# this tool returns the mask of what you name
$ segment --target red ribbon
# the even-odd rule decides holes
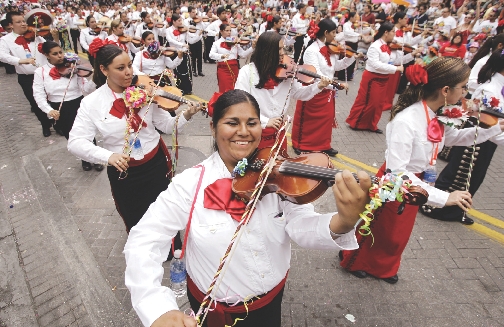
[[[304,15],[300,15],[300,19],[305,20],[305,16]]]
[[[222,210],[231,215],[234,220],[240,222],[245,210],[246,204],[242,201],[237,199],[232,191],[232,179],[228,178],[222,178],[224,179],[219,179],[205,188],[204,193],[204,207],[208,209],[218,210]]]
[[[214,104],[217,100],[222,94],[223,93],[215,92],[210,99],[207,104],[207,112],[210,117],[212,117],[214,112]]]
[[[27,40],[26,40],[24,36],[21,35],[17,37],[15,41],[16,44],[23,46],[24,49],[30,51]]]
[[[415,64],[406,68],[405,74],[407,79],[411,84],[415,86],[419,84],[427,84],[428,80],[428,77],[427,72],[423,66],[416,64]]]
[[[179,36],[181,34],[179,30],[178,29],[174,29],[173,31],[173,35],[175,36]]]
[[[437,118],[438,117],[434,117],[429,123],[428,125],[427,136],[428,140],[434,143],[438,143],[442,140],[444,133],[444,124],[441,123]]]
[[[390,47],[386,44],[383,44],[380,48],[382,52],[385,52],[389,54],[390,55],[391,55],[391,51]]]
[[[42,54],[44,54],[42,46],[43,46],[43,43],[39,43],[37,47],[38,52]]]
[[[123,119],[122,118],[125,114],[127,118],[129,118],[130,112],[122,98],[117,98],[113,103],[113,105],[109,113],[119,119]],[[130,124],[131,128],[133,128],[135,132],[137,132],[139,127],[142,120],[140,116],[138,114],[140,110],[140,108],[138,109],[134,109],[134,111],[133,115],[130,120]],[[142,126],[146,127],[147,125],[145,121],[143,121]]]
[[[61,78],[61,74],[59,72],[56,67],[52,67],[50,71],[49,72],[49,76],[52,77],[53,80],[57,80]]]
[[[146,52],[148,51],[143,51],[143,57],[147,59],[151,59],[150,55]]]
[[[225,42],[221,42],[220,46],[223,48],[228,49],[226,50],[231,50],[231,46],[230,46]]]
[[[320,29],[319,26],[314,23],[314,21],[312,21],[311,20],[309,29],[307,33],[311,39],[315,39],[316,37],[316,35]]]
[[[328,65],[328,66],[332,66],[331,60],[330,58],[330,54],[327,46],[324,46],[320,48],[320,52],[324,57]]]
[[[395,34],[396,37],[403,37],[404,35],[403,31],[401,30],[397,30]]]
[[[280,83],[272,78],[269,78],[265,83],[263,87],[265,89],[269,89],[267,90],[273,89]]]

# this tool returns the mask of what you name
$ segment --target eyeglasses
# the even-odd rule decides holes
[[[459,87],[451,87],[454,89],[460,89],[458,88],[462,89],[463,94],[464,93],[467,93],[468,91],[468,86],[466,83],[466,85]]]

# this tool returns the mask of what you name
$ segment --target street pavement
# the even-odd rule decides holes
[[[65,138],[54,134],[47,138],[42,137],[40,125],[29,108],[14,75],[5,75],[3,68],[0,74],[0,180],[1,189],[0,226],[0,326],[142,326],[132,308],[128,290],[124,286],[125,261],[122,252],[127,236],[123,223],[114,206],[106,172],[83,172],[80,160],[68,153]],[[474,200],[478,228],[469,228],[458,223],[441,222],[418,215],[412,235],[403,256],[398,283],[393,286],[375,278],[357,279],[340,268],[336,252],[305,250],[293,243],[291,268],[284,295],[281,326],[504,326],[504,205],[501,200],[504,194],[504,150],[498,147],[485,180]],[[383,163],[386,136],[368,132],[351,131],[344,122],[357,93],[361,74],[359,70],[348,94],[339,93],[336,101],[339,128],[333,130],[333,145],[341,154],[334,161],[336,167],[354,170],[366,169],[371,174]],[[179,172],[198,163],[212,153],[209,119],[198,114],[180,133]],[[216,65],[204,64],[205,77],[195,77],[192,99],[208,100],[217,89]],[[337,211],[331,191],[315,202],[317,212]],[[378,126],[384,130],[390,114],[385,112]],[[183,310],[188,307],[187,298],[181,298],[178,303]],[[165,263],[164,285],[168,285],[168,264]],[[171,146],[172,135],[163,135],[165,142]],[[287,112],[293,115],[293,103]]]

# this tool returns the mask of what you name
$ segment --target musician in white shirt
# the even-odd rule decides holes
[[[34,75],[33,92],[35,100],[42,111],[46,113],[48,117],[57,121],[59,129],[68,140],[71,129],[81,102],[83,95],[91,94],[96,88],[95,84],[84,77],[79,76],[79,72],[75,70],[72,75],[71,69],[67,69],[72,76],[71,81],[69,76],[62,76],[59,70],[65,68],[64,54],[60,46],[56,43],[52,41],[48,41],[42,44],[42,51],[47,58],[48,63],[36,69]],[[83,169],[87,171],[92,169],[92,164],[83,160],[82,165]],[[103,165],[98,164],[94,166],[97,171],[103,170]],[[92,68],[89,68],[89,76],[92,72]]]
[[[148,30],[152,31],[154,34],[157,41],[161,30],[156,26],[158,24],[153,23],[150,14],[146,12],[141,12],[140,17],[142,21],[137,25],[135,33],[135,37],[139,38],[140,39],[143,33]]]
[[[189,230],[186,247],[187,253],[186,259],[188,276],[188,296],[193,312],[198,311],[200,301],[207,290],[237,226],[240,215],[227,213],[224,207],[210,209],[214,203],[209,197],[220,190],[231,197],[231,173],[239,160],[249,157],[256,149],[261,138],[261,130],[259,106],[251,95],[241,90],[232,90],[220,96],[214,104],[211,126],[218,150],[198,166],[186,170],[175,177],[172,183],[150,207],[140,222],[132,229],[124,250],[127,264],[125,276],[125,282],[131,293],[133,306],[144,326],[157,327],[165,326],[196,327],[196,320],[180,312],[172,290],[160,285],[163,273],[162,264],[169,250],[171,238],[181,229]],[[336,185],[333,190],[340,213],[317,214],[311,204],[297,205],[283,200],[276,194],[265,195],[256,205],[249,223],[243,227],[247,236],[240,239],[219,287],[215,287],[213,299],[223,299],[232,293],[233,302],[259,295],[263,305],[259,313],[239,305],[232,308],[235,312],[240,309],[247,313],[243,326],[281,327],[281,300],[286,277],[290,265],[291,239],[303,247],[314,249],[356,249],[358,245],[355,241],[354,226],[367,201],[366,196],[370,184],[369,177],[364,172],[359,172],[360,186],[347,171],[336,175]],[[235,315],[226,313],[221,300],[211,305],[206,320],[222,327],[228,321],[234,321]],[[190,208],[195,202],[190,228],[187,228]]]
[[[133,54],[139,52],[140,48],[135,46],[131,41],[124,43],[126,41],[121,41],[120,38],[124,36],[126,40],[129,40],[129,37],[125,36],[124,33],[125,28],[123,22],[118,19],[111,22],[110,33],[107,39],[114,42],[125,51],[129,54],[130,58],[133,59]],[[138,43],[141,40],[135,37],[135,39]]]
[[[183,50],[184,54],[182,63],[174,70],[175,74],[180,81],[179,87],[184,93],[188,95],[192,94],[192,75],[191,77],[192,70],[190,67],[189,55],[187,53],[189,46],[187,43],[188,32],[182,33],[179,29],[183,30],[184,26],[182,17],[175,13],[172,15],[171,26],[166,29],[166,38],[170,45],[178,50]]]
[[[189,5],[188,9],[189,17],[184,21],[184,25],[187,27],[191,26],[197,30],[194,32],[188,31],[187,41],[189,45],[190,55],[191,55],[192,73],[194,77],[201,76],[205,76],[202,71],[203,49],[203,41],[202,43],[203,36],[204,26],[200,16],[198,23],[194,22],[197,16],[197,12],[195,8]]]
[[[96,20],[93,16],[89,15],[86,19],[86,26],[88,26],[81,31],[79,41],[80,39],[81,48],[88,53],[88,59],[92,66],[94,66],[94,57],[89,54],[89,45],[95,38],[99,38],[103,40],[107,37],[107,33],[99,28],[97,26]]]
[[[294,59],[297,63],[304,43],[304,37],[307,32],[307,30],[310,21],[308,17],[305,17],[306,10],[307,8],[305,4],[299,3],[297,6],[298,12],[294,16],[291,21],[291,28],[295,30],[297,34],[294,46]]]
[[[350,47],[352,50],[357,51],[358,47],[358,42],[362,39],[362,35],[359,33],[354,31],[354,24],[357,18],[356,16],[356,12],[350,12],[347,21],[343,25],[344,44]],[[346,81],[352,81],[353,79],[355,67],[355,62],[347,68],[338,72],[338,79]]]
[[[214,37],[215,40],[219,39],[220,27],[223,23],[227,22],[226,9],[225,11],[224,7],[218,7],[217,10],[216,14],[218,18],[218,19],[209,24],[209,25],[206,29],[206,30],[208,34],[208,38]]]

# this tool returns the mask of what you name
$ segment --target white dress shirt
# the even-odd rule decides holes
[[[219,19],[218,19],[213,22],[209,24],[205,30],[207,31],[208,35],[208,37],[215,37],[216,40],[220,32],[220,26],[222,23],[223,22]]]
[[[176,28],[173,25],[166,29],[166,38],[170,45],[170,47],[173,47],[179,50],[183,49],[183,46],[187,44],[187,32],[185,33],[180,33],[179,35],[175,35],[174,32]],[[178,32],[178,27],[177,30]]]
[[[309,24],[310,20],[308,18],[302,19],[301,18],[301,14],[299,13],[297,13],[292,19],[291,21],[292,23],[291,27],[293,27],[296,29],[296,33],[299,34],[303,34],[303,35],[307,33],[307,31]]]
[[[221,47],[221,43],[226,41],[222,37],[213,43],[213,44],[209,54],[210,59],[220,62],[231,60],[238,59],[238,57],[245,57],[249,55],[253,52],[253,48],[251,47],[244,51],[241,46],[237,44],[232,46],[230,50],[223,47]],[[222,55],[227,55],[229,56],[225,59],[222,59]]]
[[[244,233],[237,245],[236,249],[220,285],[215,294],[216,298],[223,298],[234,294],[242,299],[271,291],[285,276],[290,267],[291,247],[291,240],[303,247],[314,249],[349,250],[358,248],[355,236],[355,229],[334,240],[330,236],[329,223],[334,213],[317,214],[311,204],[297,205],[281,200],[277,194],[268,194],[258,202],[250,221],[244,228]],[[136,226],[131,229],[124,251],[126,262],[125,283],[131,293],[132,305],[145,326],[150,326],[160,316],[168,311],[178,309],[176,298],[170,289],[161,285],[164,270],[162,264],[169,252],[172,239],[178,231],[186,228],[190,209],[196,192],[196,185],[201,175],[201,168],[189,168],[174,178],[166,191],[161,193]],[[200,291],[206,292],[238,224],[231,216],[224,211],[204,208],[204,191],[206,187],[221,178],[231,178],[231,175],[217,152],[201,163],[205,168],[200,190],[197,195],[186,250],[187,272]]]
[[[394,74],[397,70],[397,66],[410,61],[413,60],[413,56],[409,54],[403,56],[403,51],[391,51],[390,56],[388,53],[381,50],[382,45],[387,45],[382,39],[378,39],[371,44],[368,50],[367,55],[368,59],[366,62],[366,70],[373,73],[384,74]]]
[[[50,71],[54,66],[48,62],[47,64],[36,69],[34,73],[33,94],[39,108],[47,114],[54,109],[49,105],[48,101],[58,103],[63,101],[70,101],[80,97],[91,93],[96,89],[96,85],[91,81],[83,77],[78,77],[76,73],[72,78],[71,83],[68,78],[62,77],[59,79],[54,79],[49,75]],[[65,90],[66,90],[66,96],[64,98]]]
[[[133,61],[133,67],[138,71],[150,76],[154,76],[162,73],[165,68],[173,69],[177,67],[183,60],[177,56],[174,60],[167,56],[160,55],[157,59],[145,58],[143,54],[147,52],[146,48],[136,55]]]
[[[351,65],[355,61],[355,57],[348,58],[346,57],[340,60],[337,55],[330,55],[330,59],[332,66],[329,66],[325,58],[320,51],[321,48],[325,46],[325,44],[317,39],[305,50],[303,57],[304,64],[314,66],[316,69],[318,74],[332,79],[335,73],[336,72],[342,70]]]
[[[416,36],[417,37],[413,37],[413,34],[410,32],[404,32],[403,30],[403,36],[401,37],[396,34],[398,30],[395,26],[394,29],[394,41],[395,41],[400,44],[406,44],[412,46],[414,46],[418,44],[423,40],[423,36],[421,34]]]
[[[148,28],[145,23],[141,22],[137,25],[135,33],[135,37],[141,39],[142,35],[145,31],[150,31],[154,34],[155,40],[158,40],[160,29],[158,29],[154,23],[154,27],[151,29]]]
[[[353,23],[349,21],[348,21],[343,24],[343,28],[344,40],[346,42],[356,43],[360,40],[359,39],[360,34],[356,32],[355,31],[353,27]]]
[[[450,193],[438,189],[425,183],[415,176],[414,173],[420,173],[429,168],[431,158],[436,147],[432,142],[427,139],[427,130],[428,126],[423,103],[421,100],[400,112],[387,124],[386,133],[387,149],[385,153],[385,158],[388,168],[395,172],[405,172],[412,181],[412,185],[419,185],[429,193],[428,204],[438,207],[444,207]],[[475,132],[474,128],[456,129],[445,126],[445,134],[438,146],[438,152],[442,150],[444,145],[451,146],[468,146],[473,144],[474,140]],[[477,143],[481,143],[496,135],[501,134],[501,130],[498,124],[488,129],[479,129],[478,134]],[[434,112],[428,108],[429,117],[432,119],[436,116]]]
[[[107,164],[109,157],[114,153],[123,153],[123,149],[126,125],[126,115],[119,119],[111,114],[110,111],[116,98],[120,99],[123,94],[113,92],[108,86],[108,84],[105,84],[82,100],[82,101],[69,136],[68,145],[68,150],[74,155],[83,160],[94,163],[100,163]],[[144,106],[139,112],[139,116],[145,119],[147,126],[142,128],[138,136],[142,146],[143,152],[146,154],[153,150],[159,142],[159,134],[156,130],[156,128],[168,134],[172,133],[175,120],[167,111],[161,109],[156,104],[152,104],[146,115],[147,106]],[[93,144],[93,140],[98,131],[103,137],[103,141],[102,146],[97,146]],[[182,114],[177,125],[179,129],[187,122]]]
[[[80,31],[80,36],[79,38],[81,46],[85,51],[89,51],[89,46],[93,40],[97,37],[98,37],[103,40],[108,36],[106,32],[105,31],[101,31],[98,35],[91,35],[90,33],[90,29],[91,28],[87,27]]]
[[[477,61],[471,70],[471,71],[468,82],[468,88],[469,92],[473,93],[480,86],[477,81],[478,79],[478,75],[481,69],[486,63],[490,57],[490,53]]]
[[[34,73],[37,67],[47,63],[47,58],[39,52],[37,48],[39,43],[44,43],[45,39],[39,36],[32,42],[28,42],[29,51],[25,50],[22,45],[15,44],[15,41],[19,35],[12,32],[0,38],[0,61],[15,66],[17,74],[29,75]],[[26,59],[28,52],[31,56],[31,57],[36,59],[36,66],[29,64],[19,64],[20,59]]]
[[[197,28],[198,29],[195,33],[187,32],[187,40],[188,44],[194,44],[200,41],[203,37],[202,31],[204,30],[204,26],[201,21],[199,23],[195,23],[195,25],[190,24],[194,21],[190,17],[184,20],[184,25],[187,27],[192,26]]]
[[[108,35],[106,39],[114,42],[120,47],[127,52],[130,57],[130,59],[133,59],[132,53],[137,53],[139,50],[139,48],[138,48],[131,43],[133,42],[129,42],[125,44],[122,44],[119,40],[119,36],[118,36],[114,34],[110,34],[112,35]]]
[[[237,80],[235,85],[235,89],[243,90],[253,95],[259,104],[261,125],[265,129],[270,118],[280,117],[287,98],[286,108],[288,108],[291,99],[304,101],[308,101],[321,91],[318,87],[318,82],[308,86],[304,86],[297,80],[293,82],[288,100],[287,95],[289,91],[291,81],[288,79],[281,82],[272,89],[259,89],[255,87],[259,81],[259,75],[254,63],[250,63],[240,69]]]

